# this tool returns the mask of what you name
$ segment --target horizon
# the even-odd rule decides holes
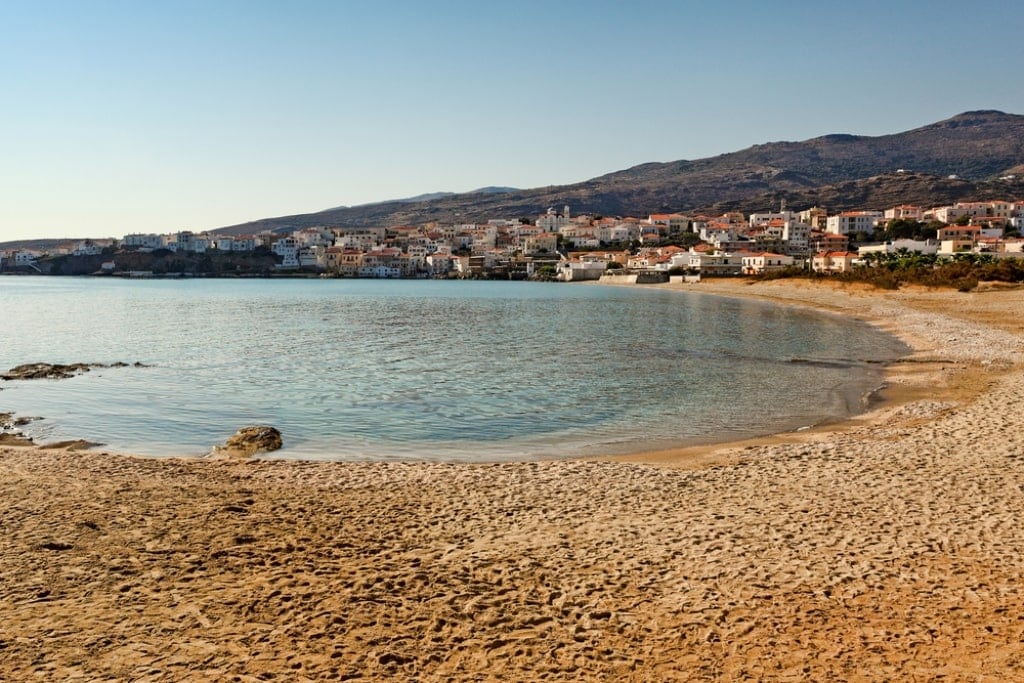
[[[0,201],[0,242],[81,237],[107,238],[137,232],[203,231],[268,218],[392,200],[438,192],[466,192],[489,186],[532,188],[575,183],[644,163],[706,158],[773,141],[800,141],[835,133],[876,136],[910,130],[972,110],[1024,111],[1024,94],[1009,86],[1024,52],[1013,30],[1024,11],[983,0],[977,14],[1002,18],[986,26],[986,42],[1003,50],[957,50],[933,38],[961,25],[960,7],[948,2],[825,8],[804,1],[777,8],[746,1],[710,8],[658,0],[623,6],[607,2],[523,3],[482,7],[456,0],[426,6],[404,1],[368,6],[319,0],[253,5],[234,0],[211,6],[191,0],[168,7],[126,6],[109,0],[81,5],[60,0],[0,9],[0,51],[13,74],[0,120],[11,134],[3,143],[4,196]],[[890,38],[887,25],[914,26],[914,34]]]

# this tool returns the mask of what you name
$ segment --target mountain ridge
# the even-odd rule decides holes
[[[861,208],[884,209],[902,203],[936,206],[960,200],[1024,199],[1024,116],[993,110],[974,110],[906,131],[879,136],[832,133],[801,141],[775,141],[700,159],[643,163],[572,184],[529,189],[489,186],[462,193],[440,193],[268,218],[211,229],[206,232],[238,235],[266,230],[281,231],[321,225],[350,227],[391,226],[436,222],[468,223],[494,218],[534,217],[549,207],[569,206],[576,213],[618,216],[641,216],[669,212],[717,214],[726,211],[764,211],[777,209],[783,200],[791,209],[819,205],[833,212]],[[62,243],[68,238],[1,243],[4,248],[30,248],[31,243]]]
[[[833,211],[861,207],[842,200],[835,189],[845,183],[858,183],[857,199],[891,197],[894,191],[867,192],[863,190],[880,182],[907,187],[906,178],[896,178],[895,172],[900,168],[916,179],[915,192],[904,201],[928,203],[927,187],[934,186],[936,200],[946,201],[954,188],[966,194],[952,199],[971,199],[977,191],[987,195],[999,188],[1019,194],[1016,182],[992,186],[999,176],[1013,173],[1024,165],[1024,116],[993,110],[974,110],[903,132],[877,136],[832,133],[801,141],[776,141],[701,159],[643,163],[573,184],[493,193],[456,193],[425,199],[394,200],[318,212],[275,217],[219,228],[215,231],[230,234],[326,225],[357,227],[445,222],[472,222],[489,218],[533,216],[552,206],[569,205],[574,211],[606,215],[646,215],[653,212],[697,212],[730,205],[746,211],[769,209],[783,199],[825,205]],[[835,205],[812,200],[818,187]],[[964,183],[942,182],[952,174]]]

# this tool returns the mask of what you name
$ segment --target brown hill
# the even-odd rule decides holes
[[[741,210],[766,210],[787,197],[790,207],[820,205],[836,210],[855,207],[880,208],[900,203],[940,204],[961,199],[1021,196],[1020,184],[999,184],[998,177],[1019,171],[1024,163],[1024,116],[994,111],[974,111],[906,132],[876,137],[835,134],[800,142],[775,142],[700,160],[644,164],[575,184],[501,193],[470,193],[445,196],[423,202],[394,201],[267,219],[220,229],[231,234],[324,225],[357,226],[414,224],[430,221],[465,222],[497,217],[533,216],[552,206],[569,205],[575,212],[643,216],[650,212],[683,211],[732,207]],[[910,173],[895,174],[898,168]]]

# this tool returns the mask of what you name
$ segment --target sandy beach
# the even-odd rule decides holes
[[[792,282],[706,282],[672,287],[807,306],[869,321],[906,339],[915,353],[892,368],[884,404],[848,422],[743,442],[597,460],[466,465],[427,463],[308,463],[265,460],[145,459],[93,450],[0,446],[0,680],[125,681],[666,681],[711,680],[816,681],[1024,681],[1024,307],[1024,289],[982,291],[882,290]]]

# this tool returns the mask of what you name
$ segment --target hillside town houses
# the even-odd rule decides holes
[[[119,250],[191,254],[265,252],[273,253],[277,272],[319,273],[324,276],[374,278],[443,277],[529,277],[546,268],[546,273],[564,281],[599,279],[607,270],[704,275],[749,275],[796,266],[823,272],[842,272],[864,262],[867,254],[907,251],[952,258],[965,253],[987,254],[993,257],[1024,257],[1024,202],[1020,201],[965,202],[931,208],[903,205],[883,210],[860,210],[830,214],[821,208],[745,214],[734,212],[721,215],[650,214],[646,219],[572,215],[568,206],[559,211],[553,208],[532,219],[495,219],[480,223],[368,227],[321,226],[298,229],[288,233],[265,231],[250,235],[180,232],[164,234],[128,234],[121,240],[85,240],[43,253],[25,249],[0,252],[0,270],[32,271],[43,256],[98,256]],[[933,222],[935,239],[891,239],[883,243],[871,239],[891,221]],[[117,273],[113,256],[102,264],[101,272]]]

